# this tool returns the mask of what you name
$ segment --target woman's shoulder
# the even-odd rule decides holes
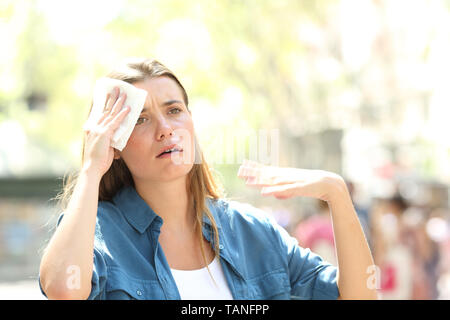
[[[97,224],[103,228],[104,230],[117,229],[117,228],[121,229],[129,225],[129,217],[130,213],[126,212],[120,205],[112,201],[98,201],[97,218]]]
[[[99,201],[98,204],[97,209],[97,213],[96,217],[98,222],[99,218],[107,217],[109,216],[110,218],[111,214],[113,214],[118,212],[118,208],[114,205],[116,204],[106,201]],[[61,210],[58,214],[56,225],[56,226],[60,226],[59,225],[65,216],[66,214],[65,210]]]
[[[102,216],[106,214],[111,215],[109,214],[119,213],[120,211],[119,207],[113,202],[111,201],[99,201],[98,204],[97,214],[98,216]]]
[[[228,223],[232,224],[237,224],[253,226],[257,226],[265,228],[271,228],[276,221],[270,213],[266,210],[261,209],[250,203],[226,198],[221,198],[217,200],[217,204],[224,209],[221,216],[222,219],[226,219]]]
[[[275,259],[283,259],[282,253],[284,249],[283,244],[287,238],[286,231],[282,228],[271,214],[269,210],[262,209],[250,203],[236,200],[222,199],[220,202],[226,205],[226,210],[224,210],[220,216],[220,222],[222,226],[223,234],[227,239],[228,243],[241,248],[249,255],[253,255],[253,253],[248,251],[254,250],[254,248],[265,248],[266,253],[272,252]],[[251,246],[246,246],[250,243],[254,244]]]

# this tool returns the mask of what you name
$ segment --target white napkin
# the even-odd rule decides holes
[[[94,91],[93,106],[90,114],[86,122],[83,127],[84,130],[88,130],[94,126],[102,115],[105,106],[107,94],[113,92],[113,88],[116,87],[120,88],[120,93],[126,92],[127,97],[122,107],[129,106],[131,109],[125,118],[115,132],[112,138],[111,146],[121,151],[125,147],[138,119],[141,112],[144,106],[147,94],[147,91],[138,88],[126,82],[119,80],[105,77],[97,80],[95,86]]]

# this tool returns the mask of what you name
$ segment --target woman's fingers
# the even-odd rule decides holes
[[[299,196],[302,197],[310,197],[317,198],[323,200],[327,200],[325,194],[323,194],[317,186],[317,185],[306,182],[296,182],[280,185],[262,187],[261,191],[261,196],[273,196],[279,199],[286,199]]]
[[[238,177],[245,179],[247,186],[252,186],[261,188],[261,194],[264,196],[273,196],[279,199],[285,199],[297,196],[306,197],[311,197],[326,201],[329,201],[330,198],[345,187],[345,182],[339,175],[329,172],[321,170],[304,169],[296,168],[282,168],[262,165],[251,161],[245,160],[239,169],[238,173]]]
[[[98,122],[99,126],[100,124],[107,125],[112,122],[123,108],[122,108],[126,99],[126,95],[127,94],[123,93],[121,95],[119,90],[116,86],[113,91],[110,95],[110,97],[106,104],[106,106],[103,113],[101,118],[100,118]]]
[[[120,89],[118,87],[114,87],[113,92],[109,93],[107,96],[106,105],[104,111],[104,112],[108,113],[107,112],[111,111],[120,93]]]
[[[260,174],[262,169],[266,168],[270,168],[269,167],[259,163],[249,160],[245,159],[239,169],[238,172],[237,176],[243,178],[251,176],[255,176]]]
[[[282,185],[270,186],[266,186],[261,189],[261,195],[266,196],[273,196],[279,199],[285,199],[295,197],[309,197],[319,199],[325,201],[330,201],[330,196],[327,190],[324,185],[319,182],[314,182],[306,181],[304,182],[300,182],[290,183]]]
[[[247,166],[245,161],[244,163],[239,169],[238,173],[238,177],[242,178],[246,180],[246,184],[249,185],[254,186],[267,185],[272,183],[271,179],[264,171],[262,167],[254,168],[256,167]]]
[[[115,116],[122,108],[126,99],[126,94],[124,93],[122,93],[119,97],[115,104],[114,105],[111,113],[111,117],[115,117]]]
[[[284,183],[288,183],[288,181],[284,181],[272,173],[268,172],[263,169],[255,172],[255,175],[252,175],[245,177],[246,181],[246,184],[250,186],[259,187],[271,185],[275,185]]]
[[[252,175],[251,172],[256,166],[255,167],[254,163],[250,162],[250,160],[244,159],[244,160],[238,171],[237,177],[244,177]]]
[[[127,107],[122,108],[120,111],[113,119],[108,125],[109,129],[111,129],[114,131],[119,127],[123,120],[128,114],[131,109],[128,105]]]
[[[241,166],[238,171],[238,177],[245,179],[248,186],[260,187],[272,185],[277,185],[295,182],[302,178],[298,177],[294,177],[293,173],[290,168],[282,168],[263,165],[249,160],[245,160]]]
[[[112,92],[108,93],[106,97],[105,106],[102,113],[101,117],[97,120],[97,125],[99,125],[109,116],[112,109],[117,99],[118,92],[120,92],[119,88],[117,87],[115,87]]]
[[[111,98],[111,93],[108,93],[106,97],[105,107],[104,108],[103,112],[107,112],[108,110],[108,105]]]
[[[97,170],[102,176],[110,168],[114,158],[114,148],[110,145],[114,134],[131,109],[129,107],[123,108],[126,97],[126,95],[120,95],[120,90],[116,86],[113,91],[108,94],[103,111],[98,121],[96,126],[86,131],[86,140],[84,156],[86,161],[93,170]]]
[[[299,187],[300,188],[302,187],[300,183],[290,183],[288,184],[279,185],[275,186],[271,186],[263,187],[261,190],[261,195],[264,196],[273,196],[277,198],[278,199],[286,199],[298,196]]]

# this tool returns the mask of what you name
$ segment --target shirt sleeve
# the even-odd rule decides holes
[[[106,264],[101,251],[94,247],[94,252],[93,271],[91,283],[91,292],[87,300],[98,300],[103,298],[103,294],[105,289],[106,281],[107,269]]]
[[[102,299],[103,293],[104,292],[106,283],[107,267],[101,251],[97,248],[101,238],[97,227],[96,225],[93,259],[93,271],[91,283],[91,292],[88,298],[88,300]],[[40,274],[38,279],[40,291],[47,298],[48,298],[42,288],[40,278]],[[61,213],[58,218],[57,223],[57,227],[58,227],[65,213]]]
[[[320,256],[314,253],[310,249],[300,247],[296,238],[289,235],[287,231],[277,224],[273,223],[279,242],[281,246],[281,251],[287,255],[289,273],[291,288],[291,297],[294,299],[304,299],[331,300],[339,298],[339,291],[337,285],[337,268],[329,263],[324,261]]]

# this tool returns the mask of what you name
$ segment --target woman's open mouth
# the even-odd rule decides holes
[[[171,149],[161,153],[161,154],[156,157],[158,158],[170,158],[172,153],[182,153],[183,151],[182,149],[174,148],[172,149]]]

